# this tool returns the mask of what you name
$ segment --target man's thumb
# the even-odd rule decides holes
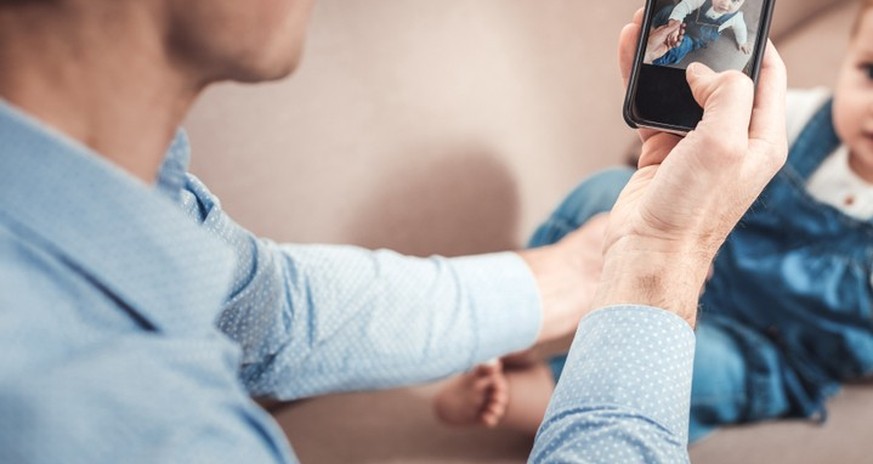
[[[687,70],[687,79],[694,97],[698,104],[704,109],[703,122],[698,128],[714,124],[711,130],[723,137],[731,137],[735,140],[742,140],[747,139],[755,91],[753,82],[749,77],[738,71],[729,71],[717,73],[705,65],[698,63],[692,63]]]
[[[686,78],[692,91],[694,98],[701,107],[705,107],[705,103],[717,85],[717,73],[707,66],[698,62],[694,62],[688,66],[686,73]]]

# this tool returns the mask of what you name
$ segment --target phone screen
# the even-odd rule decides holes
[[[692,62],[700,62],[719,72],[730,70],[742,71],[756,80],[766,42],[774,0],[649,0],[641,43],[628,93],[625,115],[630,124],[686,132],[692,130],[702,118],[703,110],[696,102],[687,83],[685,70]]]

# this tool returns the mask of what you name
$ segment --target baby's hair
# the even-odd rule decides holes
[[[866,14],[873,6],[873,0],[861,0],[861,9],[856,17],[854,25],[852,29],[852,37],[856,36],[860,28],[862,20]]]

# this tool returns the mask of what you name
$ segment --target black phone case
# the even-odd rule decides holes
[[[633,107],[638,82],[639,74],[646,48],[651,27],[651,23],[655,8],[655,0],[647,0],[641,32],[631,73],[626,92],[623,113],[624,121],[632,128],[650,128],[683,135],[693,130],[695,127],[689,127],[673,125],[656,121],[651,121],[634,118]],[[764,0],[768,2],[762,12],[758,37],[765,39],[758,39],[753,54],[752,66],[750,76],[756,87],[765,50],[769,40],[769,31],[776,0]]]

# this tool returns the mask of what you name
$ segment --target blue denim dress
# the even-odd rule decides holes
[[[840,143],[832,123],[832,105],[828,102],[811,120],[792,147],[788,162],[730,236],[714,262],[714,277],[708,282],[701,300],[702,312],[698,322],[691,418],[690,442],[697,441],[721,425],[784,417],[825,418],[824,402],[845,381],[873,374],[873,281],[873,222],[856,220],[811,197],[806,190],[807,180]],[[535,234],[529,245],[540,246],[556,241],[597,213],[609,210],[634,171],[623,169],[600,173],[582,183]],[[550,362],[556,381],[563,367],[564,356],[555,357]]]
[[[746,370],[746,402],[737,404],[736,421],[746,421],[783,416],[824,418],[824,402],[843,382],[873,374],[873,281],[873,222],[857,220],[811,197],[806,189],[807,181],[822,163],[841,144],[832,123],[832,103],[828,102],[811,119],[792,148],[787,165],[771,183],[729,238],[716,259],[714,276],[707,286],[701,301],[701,323],[721,331],[742,351]],[[716,368],[702,359],[695,365],[702,377]],[[723,419],[714,414],[710,418],[715,426]]]
[[[652,63],[656,65],[669,65],[676,64],[682,61],[688,53],[701,48],[705,48],[718,39],[720,35],[719,28],[736,16],[739,12],[725,14],[717,19],[709,19],[706,14],[712,7],[712,0],[707,0],[701,7],[687,16],[684,21],[686,28],[684,39],[680,44]],[[660,10],[653,19],[653,27],[659,27],[666,24],[675,7],[671,4]]]

